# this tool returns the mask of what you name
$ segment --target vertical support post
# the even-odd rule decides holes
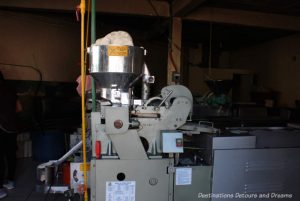
[[[181,50],[182,30],[182,20],[181,18],[173,17],[172,20],[172,30],[170,30],[171,34],[171,38],[169,42],[170,42],[168,54],[168,60],[167,79],[167,83],[168,85],[175,84],[177,80],[174,80],[174,73],[179,74],[180,74],[181,70]],[[178,82],[181,79],[179,78]]]

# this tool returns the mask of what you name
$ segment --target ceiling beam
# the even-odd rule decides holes
[[[172,6],[173,16],[180,17],[186,16],[188,14],[199,7],[199,6],[205,2],[207,1],[205,0],[175,0],[174,2],[173,0]]]
[[[250,11],[230,9],[217,8],[209,7],[201,7],[193,12],[186,16],[185,19],[191,20],[204,21],[221,23],[236,24],[240,25],[260,27],[269,28],[279,29],[290,30],[300,31],[300,17],[294,16],[290,16],[275,14]]]
[[[145,1],[137,0],[108,0],[110,1],[104,0],[97,0],[96,5],[96,11],[100,13],[126,14],[149,16],[155,16],[157,15],[148,1],[144,0]],[[75,11],[76,6],[80,4],[80,0],[25,0],[27,1],[21,0],[0,0],[0,8],[21,9],[32,9],[41,10],[64,11]],[[151,1],[159,16],[168,17],[169,15],[169,6],[167,2],[163,1]]]
[[[179,17],[183,17],[197,8],[207,0],[174,0],[171,5],[172,7],[172,15],[177,18]],[[161,21],[153,26],[155,27],[148,32],[147,31],[146,38],[150,39],[157,36],[157,35],[161,35],[161,34],[166,32],[169,27],[170,29],[170,19],[166,19],[162,21]]]

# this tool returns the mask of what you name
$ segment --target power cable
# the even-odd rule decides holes
[[[35,191],[35,187],[33,187],[29,194],[27,196],[24,201],[28,201],[34,191]]]
[[[195,64],[189,60],[188,56],[183,52],[182,51],[181,47],[173,41],[171,37],[169,36],[164,35],[170,44],[170,49],[168,54],[170,55],[170,59],[172,64],[177,72],[178,72],[172,54],[172,46],[173,46],[180,52],[183,57],[188,63],[189,65],[198,66],[200,65],[196,64]],[[148,4],[149,3],[157,17],[160,17],[158,12],[157,10],[151,1],[152,0],[147,0]],[[211,54],[211,49],[212,37],[212,23],[210,23],[210,54]],[[174,1],[169,1],[170,11],[170,18],[174,17],[173,14],[172,8],[171,7],[171,3]],[[211,66],[211,61],[208,62],[210,62],[209,66]],[[211,77],[208,75],[206,75],[206,77]],[[211,60],[211,59],[212,58],[208,59]]]
[[[52,179],[52,181],[50,183],[49,187],[45,196],[45,197],[44,201],[48,201],[48,198],[52,187],[54,182],[55,178],[57,178],[59,170],[58,166],[55,168],[57,168],[54,179]]]
[[[13,67],[22,68],[28,68],[33,70],[38,74],[39,78],[37,86],[34,92],[34,97],[35,97],[34,101],[36,101],[36,98],[41,86],[43,80],[43,76],[41,71],[35,66],[30,65],[16,64],[1,62],[0,61],[0,65]],[[42,120],[36,123],[38,124],[34,126],[36,126],[41,125],[42,121]],[[28,129],[30,128],[26,128],[24,131]]]
[[[40,70],[34,66],[29,65],[15,64],[0,62],[0,65],[10,66],[17,67],[29,68],[32,69],[38,73],[39,77],[39,81],[42,81],[42,74]]]
[[[194,66],[198,66],[198,65],[193,63],[190,61],[189,60],[188,56],[182,52],[181,47],[172,40],[170,36],[163,35],[167,40],[169,43],[170,49],[172,49],[172,45],[177,49],[188,62],[190,64]],[[152,0],[147,0],[147,1],[151,6],[151,7],[158,18],[159,17],[160,17],[158,12],[155,7],[151,1]],[[170,8],[170,18],[174,17],[173,16],[173,12],[171,6]],[[171,56],[170,58],[172,63],[175,62],[174,61],[174,60]],[[172,64],[174,66],[174,67],[177,72],[177,68],[176,66]],[[170,5],[170,2],[169,3]],[[171,22],[171,19],[170,20]],[[170,52],[169,53],[170,55]],[[172,61],[173,59],[173,62]]]
[[[147,1],[152,8],[156,15],[157,16],[159,17],[159,14],[151,0],[147,0]]]

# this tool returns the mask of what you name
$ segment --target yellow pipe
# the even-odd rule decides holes
[[[83,152],[83,156],[84,176],[84,201],[88,201],[87,184],[87,168],[86,149],[86,134],[85,105],[85,80],[86,76],[85,67],[85,42],[84,44],[85,38],[85,32],[84,34],[85,28],[85,17],[84,19],[85,11],[85,6],[86,2],[85,0],[81,0],[80,6],[81,16],[81,95],[82,123],[82,132]]]

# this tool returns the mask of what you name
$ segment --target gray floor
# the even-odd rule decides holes
[[[0,201],[8,201],[68,201],[68,199],[61,194],[49,194],[47,197],[46,194],[40,193],[35,191],[36,187],[36,167],[38,163],[33,161],[31,158],[26,158],[22,159],[18,159],[17,163],[16,178],[16,188],[12,190],[8,190],[8,197],[5,198]],[[75,201],[80,200],[77,198],[73,200]]]

